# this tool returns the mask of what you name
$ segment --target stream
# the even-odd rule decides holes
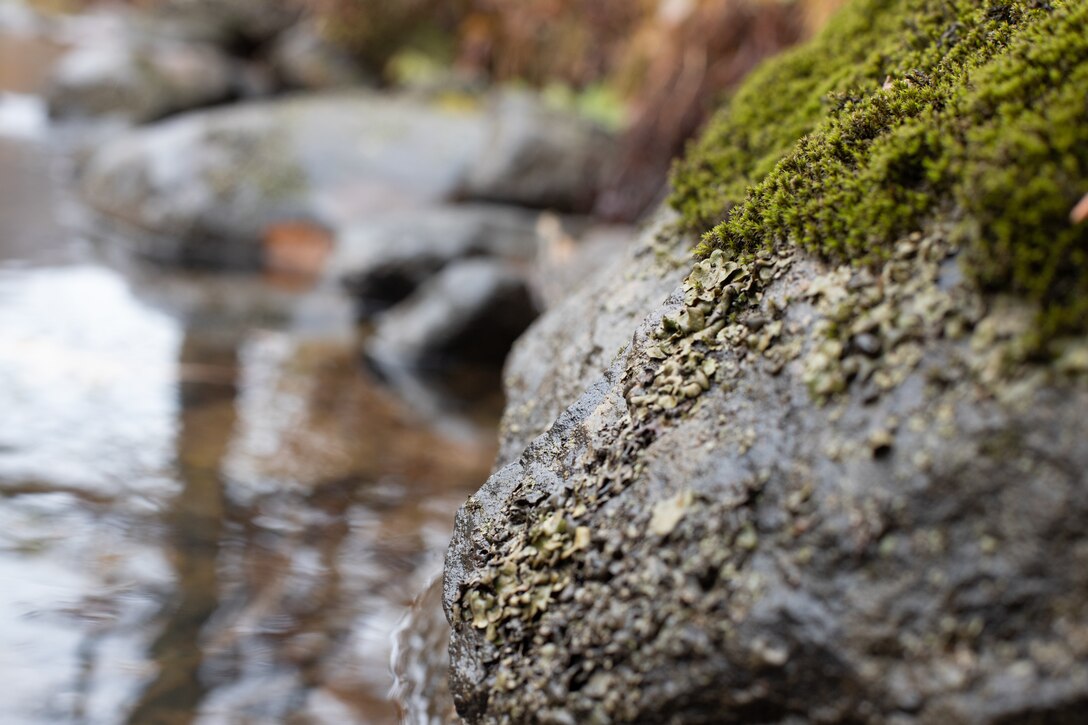
[[[397,631],[416,679],[443,675],[434,586],[413,619],[404,620],[413,600],[438,574],[456,508],[488,476],[500,400],[484,386],[424,406],[397,395],[363,367],[350,303],[335,289],[239,275],[196,273],[151,266],[127,256],[116,240],[86,235],[83,211],[67,191],[70,161],[47,124],[41,102],[32,93],[43,59],[0,40],[5,69],[0,76],[0,586],[0,672],[6,678],[0,720],[5,723],[397,723],[391,662]],[[418,680],[400,688],[425,710],[430,685]]]

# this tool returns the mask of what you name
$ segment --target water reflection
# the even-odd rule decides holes
[[[454,424],[430,418],[445,406],[410,407],[361,369],[348,305],[329,290],[284,291],[254,279],[204,276],[146,268],[131,262],[105,264],[54,220],[64,194],[55,187],[44,150],[25,140],[3,152],[20,163],[0,165],[0,187],[38,185],[48,201],[21,203],[18,197],[0,196],[0,472],[0,670],[6,681],[0,721],[34,723],[382,723],[396,720],[389,698],[391,635],[411,599],[438,569],[456,507],[485,477],[493,455],[491,418]]]
[[[56,269],[5,270],[0,276],[0,495],[5,496],[0,509],[0,567],[5,585],[0,592],[0,663],[8,688],[5,722],[115,722],[148,670],[146,623],[172,584],[162,550],[154,544],[160,513],[180,487],[170,472],[177,405],[171,386],[178,341],[177,329],[164,315],[138,307],[121,280],[107,270],[80,266]]]
[[[210,689],[199,673],[204,658],[201,632],[219,606],[216,562],[224,531],[225,503],[220,471],[236,418],[235,409],[237,353],[230,345],[210,346],[188,333],[180,347],[179,362],[183,371],[193,364],[225,372],[221,380],[193,379],[183,375],[178,385],[180,408],[176,464],[183,486],[161,519],[166,527],[163,543],[168,553],[176,588],[173,596],[165,602],[156,619],[161,621],[160,632],[147,650],[158,666],[157,676],[145,687],[128,718],[128,723],[189,723],[195,719],[191,704],[202,702]]]

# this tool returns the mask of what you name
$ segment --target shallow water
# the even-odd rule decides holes
[[[5,681],[0,723],[376,723],[397,721],[390,697],[392,636],[410,603],[438,571],[457,505],[485,479],[493,453],[496,400],[460,402],[473,416],[451,411],[449,398],[406,401],[363,369],[348,304],[334,289],[281,287],[263,279],[164,271],[125,257],[115,239],[85,241],[78,233],[81,209],[65,195],[65,172],[32,96],[0,97],[0,583],[0,673]]]

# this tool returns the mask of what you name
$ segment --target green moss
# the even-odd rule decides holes
[[[1068,213],[1088,187],[1088,3],[943,0],[856,0],[813,43],[771,63],[753,75],[674,172],[674,203],[690,227],[710,230],[699,251],[719,248],[739,257],[788,240],[828,259],[881,265],[898,237],[937,217],[959,218],[967,272],[985,289],[1019,293],[1042,308],[1036,343],[1088,327],[1088,224],[1072,225]]]

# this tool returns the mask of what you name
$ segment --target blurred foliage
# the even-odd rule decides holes
[[[389,84],[441,89],[445,85],[464,89],[476,84],[519,84],[542,89],[547,104],[581,113],[613,130],[623,129],[619,153],[606,175],[607,183],[596,210],[605,217],[633,219],[658,199],[670,164],[721,101],[762,59],[812,34],[844,0],[282,0],[286,4],[308,8],[326,36],[349,51],[366,68]],[[94,5],[96,0],[32,0],[45,3]],[[177,0],[129,0],[129,4],[154,5]]]
[[[551,82],[542,89],[542,97],[545,104],[553,108],[575,113],[592,120],[609,131],[617,132],[625,128],[627,115],[625,102],[615,89],[605,83],[597,82],[580,89],[574,89],[569,85],[559,82]]]
[[[447,64],[452,60],[456,47],[457,31],[463,12],[457,0],[308,0],[321,21],[326,35],[352,53],[363,65],[380,74],[385,72],[390,61],[399,53],[412,50],[420,57]]]
[[[487,82],[526,84],[543,89],[547,103],[582,113],[611,129],[626,128],[597,211],[612,218],[634,218],[658,198],[669,164],[720,101],[760,60],[810,35],[843,0],[398,0],[311,0],[329,35],[392,83],[425,84],[452,72]]]

